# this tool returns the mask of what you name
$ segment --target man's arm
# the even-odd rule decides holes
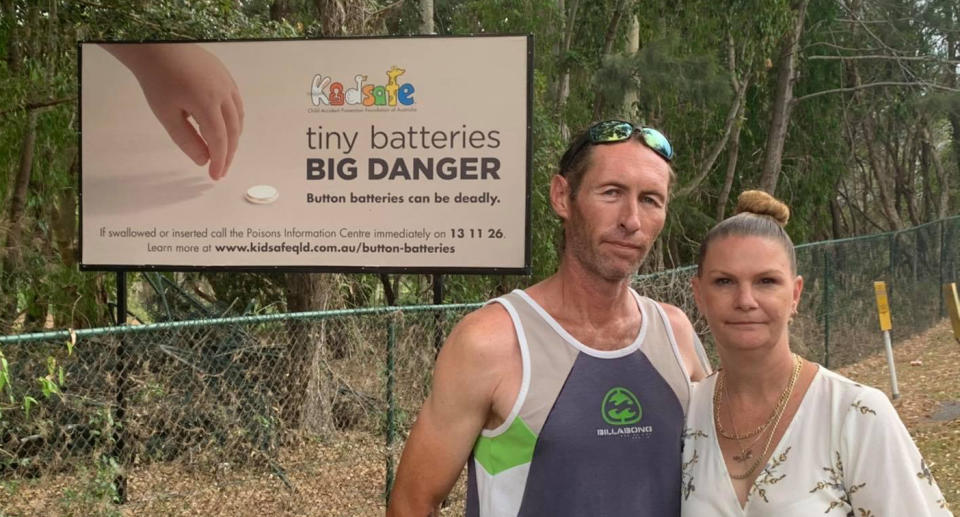
[[[666,303],[660,303],[667,315],[674,333],[679,351],[685,367],[690,377],[690,380],[695,382],[701,380],[708,374],[701,363],[700,357],[696,350],[694,342],[694,330],[689,320],[684,312],[677,307]]]
[[[405,445],[387,508],[387,517],[431,516],[457,480],[481,431],[490,418],[495,398],[511,382],[502,382],[513,366],[520,368],[520,353],[509,316],[499,304],[491,304],[465,317],[454,329],[439,353],[435,367],[431,393],[423,405]]]

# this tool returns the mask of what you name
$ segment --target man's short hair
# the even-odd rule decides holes
[[[560,159],[558,173],[565,178],[570,188],[570,197],[575,198],[577,192],[586,170],[589,166],[593,145],[590,144],[589,127],[580,132],[571,142]]]
[[[591,124],[581,131],[570,143],[559,161],[558,174],[565,178],[570,188],[570,195],[571,199],[575,198],[584,175],[590,164],[594,148],[598,145],[615,145],[613,144],[595,144],[590,141],[590,129],[595,124]],[[669,171],[668,194],[672,192],[675,181],[675,175],[672,165],[668,163]],[[644,145],[639,138],[639,133],[635,133],[638,145]],[[630,140],[634,140],[635,136],[631,136]]]

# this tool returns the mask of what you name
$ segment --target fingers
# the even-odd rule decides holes
[[[198,114],[193,114],[199,125],[200,133],[206,142],[210,158],[210,162],[208,171],[211,178],[218,181],[224,174],[229,145],[229,139],[223,113],[220,106],[207,106]]]
[[[231,93],[231,96],[234,102],[234,105],[239,116],[240,126],[240,132],[242,133],[245,112],[242,98],[238,90],[234,89]]]
[[[225,123],[228,144],[225,164],[224,165],[221,176],[225,176],[233,160],[234,155],[237,149],[240,134],[242,131],[242,113],[238,113],[235,103],[231,102],[225,102],[221,108],[222,115]]]
[[[203,165],[208,161],[209,157],[207,145],[187,118],[190,115],[178,109],[155,113],[158,119],[174,142],[196,165]]]

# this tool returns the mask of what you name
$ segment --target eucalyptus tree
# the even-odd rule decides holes
[[[950,138],[947,128],[952,112],[949,107],[960,92],[956,86],[956,60],[951,53],[950,38],[955,31],[951,21],[953,4],[904,0],[849,1],[836,3],[832,17],[823,19],[822,28],[809,43],[808,69],[832,70],[832,76],[818,75],[820,82],[793,101],[801,105],[831,97],[829,113],[838,121],[846,148],[848,174],[840,174],[833,203],[834,234],[894,229],[918,224],[949,213],[950,176],[944,164],[955,158],[942,150]]]
[[[385,0],[248,0],[237,2],[115,0],[96,2],[3,0],[0,21],[0,138],[2,211],[0,285],[4,293],[0,317],[39,325],[48,311],[60,325],[106,322],[111,277],[75,272],[76,228],[68,223],[75,212],[76,141],[73,137],[76,91],[74,40],[211,39],[422,33],[432,21],[436,34],[534,33],[532,235],[534,280],[553,272],[558,229],[544,191],[571,128],[581,129],[598,117],[621,117],[661,128],[676,145],[678,178],[669,223],[648,268],[690,263],[696,242],[708,226],[726,214],[736,191],[763,186],[788,200],[797,214],[790,230],[800,241],[901,226],[951,212],[960,170],[960,103],[957,99],[958,8],[949,0],[735,0],[729,2],[646,0],[446,0],[389,2]],[[222,305],[286,311],[386,303],[418,303],[429,299],[430,282],[423,275],[353,276],[190,273],[178,277],[194,291]],[[449,301],[478,300],[531,281],[523,278],[455,276],[447,282]]]
[[[102,321],[105,315],[100,282],[77,273],[75,265],[75,247],[76,229],[74,221],[77,160],[75,133],[75,60],[73,52],[76,35],[76,12],[60,7],[60,2],[24,2],[9,0],[3,2],[0,23],[0,127],[0,198],[2,205],[0,213],[0,329],[9,330],[16,320],[19,328],[34,329],[44,326],[49,312],[57,325],[76,326]]]

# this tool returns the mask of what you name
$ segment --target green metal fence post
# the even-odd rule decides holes
[[[939,272],[938,286],[942,287],[946,282],[944,272],[944,268],[946,260],[946,250],[947,248],[945,244],[946,236],[946,228],[944,220],[942,218],[939,222],[940,232],[940,237],[939,241],[940,249],[938,265],[938,274]],[[946,317],[944,296],[938,296],[939,304],[939,317],[942,318]]]
[[[828,253],[828,247],[824,246],[823,256],[824,278],[823,300],[824,322],[824,367],[829,368],[830,362],[829,346],[830,324],[830,299],[829,295],[831,278],[830,271],[830,263]]]
[[[888,299],[891,306],[893,306],[893,298],[894,286],[896,282],[896,262],[895,262],[897,251],[896,241],[897,231],[895,231],[890,233],[889,252],[889,274],[890,278],[887,283],[888,287]]]
[[[444,340],[443,323],[443,318],[445,315],[442,310],[437,310],[434,317],[434,342],[435,354],[438,354]],[[440,305],[443,303],[444,281],[442,273],[433,275],[433,305]]]
[[[395,316],[390,314],[387,327],[387,360],[386,364],[387,370],[386,388],[387,408],[386,443],[387,458],[386,463],[386,475],[384,499],[388,501],[394,479],[394,467],[393,446],[395,430],[395,398],[394,394],[395,376],[395,347],[396,343]]]

